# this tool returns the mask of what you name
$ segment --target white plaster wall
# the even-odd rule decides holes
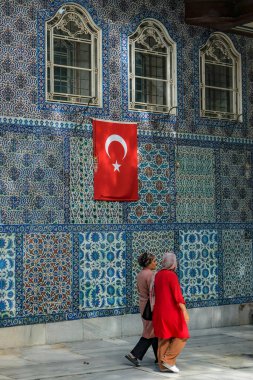
[[[115,317],[109,317],[60,322],[55,323],[10,327],[0,329],[0,349],[6,348],[60,343],[60,342],[83,341],[108,338],[116,338],[134,335],[140,335],[142,330],[142,324],[139,314],[133,315],[126,315]],[[190,330],[221,327],[248,324],[253,324],[253,303],[248,304],[220,306],[216,307],[198,308],[189,310],[190,318]]]

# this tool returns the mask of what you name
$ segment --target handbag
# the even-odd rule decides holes
[[[145,320],[151,321],[152,319],[152,314],[150,300],[149,298],[145,306],[144,310],[142,314],[142,318]]]

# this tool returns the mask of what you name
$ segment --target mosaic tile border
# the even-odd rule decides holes
[[[49,233],[66,232],[75,233],[91,231],[92,232],[97,231],[99,225],[99,230],[106,232],[109,231],[115,232],[113,231],[125,232],[129,233],[138,231],[164,231],[171,230],[176,231],[179,229],[190,229],[194,227],[194,229],[238,229],[242,229],[249,230],[253,229],[253,222],[219,222],[215,223],[176,223],[144,224],[119,224],[98,224],[100,225],[91,224],[67,225],[69,224],[59,225],[0,225],[0,233],[14,233],[18,234],[31,233]]]
[[[22,316],[23,304],[23,234],[17,233],[16,236],[16,251],[17,249],[16,256],[16,268],[15,272],[16,280],[16,317]]]
[[[64,140],[64,148],[63,148],[65,153],[64,160],[64,219],[65,223],[70,223],[70,139],[65,137]]]
[[[0,236],[0,318],[11,318],[15,317],[16,311],[16,296],[15,292],[16,286],[15,276],[16,270],[16,249],[15,234],[5,234],[1,233]]]
[[[75,310],[79,310],[79,272],[80,268],[79,257],[79,234],[74,233],[73,235],[72,233],[72,244],[73,250],[72,255],[73,253],[72,262],[73,271],[72,282],[73,286],[72,287],[72,305],[73,311]]]
[[[221,220],[221,205],[222,207],[221,200],[221,177],[217,170],[215,170],[215,194],[216,212],[216,222],[220,222]],[[215,168],[221,168],[221,164],[219,150],[218,148],[215,148],[214,156],[215,160]]]
[[[125,310],[127,312],[125,313],[130,312],[132,303],[132,293],[133,295],[132,288],[132,233],[127,231],[126,236],[126,269],[127,267],[126,274],[126,306]]]
[[[92,123],[86,121],[81,125],[77,124],[79,123],[38,119],[22,118],[16,118],[0,115],[0,123],[2,131],[37,133],[64,134],[64,136],[70,136],[74,135],[92,137]],[[235,137],[217,136],[178,132],[177,136],[178,142],[183,141],[210,142],[245,145],[253,145],[253,139]],[[161,131],[153,130],[153,131],[142,129],[142,125],[140,121],[137,133],[140,139],[144,138],[164,141],[164,139],[170,139],[175,141],[175,132],[170,124],[168,124],[168,131]],[[107,120],[106,116],[104,119]]]

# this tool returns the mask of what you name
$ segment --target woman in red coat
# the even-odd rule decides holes
[[[175,271],[177,267],[176,255],[173,252],[165,253],[162,264],[163,268],[155,275],[154,287],[155,303],[153,313],[153,323],[155,335],[158,337],[158,357],[159,367],[161,371],[179,372],[179,370],[176,366],[176,359],[184,347],[189,336],[189,333],[187,325],[189,321],[189,317],[185,306],[185,302],[181,291],[179,281]]]

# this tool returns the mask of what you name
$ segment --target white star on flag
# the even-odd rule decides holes
[[[119,171],[120,172],[119,168],[121,165],[122,164],[118,164],[117,161],[117,159],[115,163],[116,164],[112,164],[114,167],[114,171]]]

